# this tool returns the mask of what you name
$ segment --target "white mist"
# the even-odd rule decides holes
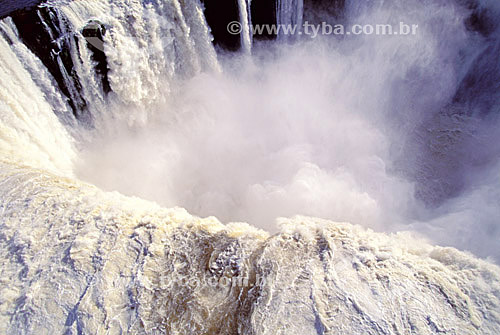
[[[279,216],[307,215],[354,223],[386,231],[415,229],[437,242],[475,251],[483,256],[500,256],[496,242],[500,234],[493,221],[500,217],[500,196],[486,185],[499,183],[499,176],[493,172],[498,160],[498,145],[489,142],[498,135],[498,130],[487,128],[484,121],[473,116],[456,123],[457,115],[445,111],[470,65],[488,42],[467,31],[463,23],[469,12],[457,4],[424,1],[399,8],[391,6],[350,6],[347,11],[350,23],[397,24],[402,21],[419,26],[418,34],[406,36],[363,36],[348,38],[319,38],[295,43],[257,44],[252,57],[227,55],[221,61],[224,68],[222,72],[200,74],[189,80],[176,82],[164,106],[147,109],[147,121],[133,124],[112,119],[101,120],[100,131],[81,153],[78,173],[81,178],[108,190],[114,190],[156,201],[164,206],[180,206],[199,216],[216,216],[223,221],[245,221],[272,231],[277,230],[273,222]],[[489,159],[473,167],[463,150],[473,150],[485,140],[474,135],[487,130],[493,133],[487,141],[491,144],[484,154]],[[430,154],[429,146],[436,142],[443,146],[442,155]],[[441,134],[458,133],[456,138],[442,139]],[[457,164],[465,171],[460,174],[451,173]],[[446,190],[448,184],[460,186],[458,191]],[[428,131],[430,123],[440,129]]]

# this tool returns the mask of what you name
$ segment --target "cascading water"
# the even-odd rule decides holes
[[[251,19],[250,12],[251,0],[238,0],[241,29],[240,37],[241,39],[241,48],[244,52],[249,53],[251,52],[252,41],[251,26]]]
[[[492,263],[500,259],[498,219],[500,215],[498,110],[500,69],[498,63],[500,6],[493,1],[373,1],[365,3],[345,1],[342,15],[329,16],[320,2],[276,1],[277,24],[302,26],[303,16],[349,24],[418,24],[418,34],[409,36],[297,36],[292,43],[282,34],[275,43],[252,44],[251,1],[238,0],[242,54],[215,53],[202,5],[196,0],[77,0],[50,0],[37,7],[13,12],[0,23],[0,334],[89,334],[93,333],[178,334],[500,334],[500,268]],[[489,262],[449,247],[433,247],[428,240],[472,251]],[[340,223],[300,216],[283,219],[295,215],[307,215],[356,224]],[[212,214],[230,223],[222,225]],[[273,235],[254,226],[278,232]]]
[[[276,15],[277,19],[277,25],[283,27],[297,27],[302,30],[304,10],[304,0],[277,0],[277,11]],[[278,34],[278,39],[286,39],[291,37],[286,35],[282,28]]]

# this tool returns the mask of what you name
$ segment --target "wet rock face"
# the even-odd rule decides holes
[[[276,1],[264,0],[252,0],[251,4],[251,8],[252,24],[257,25],[272,25],[276,24]],[[263,34],[255,35],[253,39],[260,40],[271,40],[276,39],[276,35],[268,32],[264,30]]]
[[[62,34],[68,30],[67,24],[62,16],[58,12],[56,8],[50,7],[35,8],[26,10],[17,11],[10,16],[15,24],[19,33],[20,37],[23,42],[42,62],[57,82],[60,90],[68,99],[68,102],[77,118],[82,119],[86,118],[85,112],[87,105],[80,93],[82,89],[80,81],[74,69],[74,65],[70,50],[76,47],[74,36]]]
[[[498,25],[495,18],[497,13],[495,14],[483,7],[480,0],[456,0],[458,4],[470,11],[470,15],[465,22],[466,27],[471,31],[479,33],[484,36],[488,36],[497,29]]]
[[[239,22],[240,20],[238,5],[237,0],[201,0],[205,8],[205,15],[208,25],[210,26],[212,35],[214,39],[213,43],[215,46],[224,50],[235,51],[239,50],[241,46],[240,38],[240,34],[230,34],[228,31],[228,25],[232,22]]]
[[[341,23],[345,20],[344,13],[346,4],[346,0],[304,0],[304,5],[305,9],[304,14],[304,19],[314,24],[321,24],[321,22],[326,21],[331,24]]]
[[[92,58],[96,65],[95,69],[98,74],[101,78],[102,82],[102,86],[105,93],[111,92],[111,87],[109,82],[108,73],[108,66],[106,56],[104,50],[104,37],[106,33],[106,27],[100,22],[96,20],[92,20],[84,27],[81,33],[87,42],[87,46],[92,53]]]
[[[500,13],[500,9],[495,13],[493,9],[487,9],[482,7],[478,1],[465,1],[464,6],[470,11],[470,15],[464,23],[466,28],[470,32],[472,36],[483,38],[492,42],[489,46],[478,54],[461,82],[453,99],[453,103],[457,105],[463,106],[466,114],[474,116],[484,117],[491,113],[497,113],[496,101],[498,101],[500,84],[500,63],[497,61],[500,48],[499,25],[496,19]]]
[[[72,55],[72,51],[78,51],[79,46],[78,39],[84,37],[87,41],[87,46],[91,53],[92,59],[95,63],[95,70],[102,82],[102,89],[106,94],[112,90],[108,78],[108,65],[104,49],[103,39],[107,29],[98,21],[90,21],[80,32],[74,31],[64,17],[57,8],[48,6],[37,7],[38,2],[30,2],[31,5],[23,9],[18,9],[14,11],[5,12],[13,21],[17,29],[20,38],[30,51],[40,59],[57,83],[59,90],[65,97],[76,118],[86,124],[92,124],[92,118],[88,110],[88,102],[82,97],[82,84],[75,67],[75,60]]]
[[[489,36],[493,32],[494,32],[498,25],[490,15],[485,9],[478,8],[473,6],[471,9],[473,10],[472,13],[466,21],[465,23],[467,28],[471,31],[477,32],[485,36]]]
[[[8,16],[17,11],[24,10],[29,10],[36,7],[36,6],[42,2],[42,0],[2,0],[0,6],[0,19],[2,19]]]
[[[474,61],[469,71],[460,84],[453,101],[456,104],[463,106],[467,115],[484,117],[491,113],[497,113],[498,109],[496,105],[500,94],[500,65],[498,61],[498,56],[500,52],[500,41],[497,41],[496,44],[490,46],[480,53]]]

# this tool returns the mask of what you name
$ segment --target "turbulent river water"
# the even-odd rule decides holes
[[[496,1],[425,0],[421,1],[277,1],[272,16],[280,25],[326,24],[416,26],[415,34],[390,35],[283,35],[270,40],[252,36],[252,21],[258,22],[257,1],[238,0],[237,17],[242,27],[238,52],[226,51],[207,22],[204,12],[211,2],[164,0],[51,0],[34,7],[0,1],[0,126],[0,334],[500,334],[500,187],[500,61],[500,7]]]

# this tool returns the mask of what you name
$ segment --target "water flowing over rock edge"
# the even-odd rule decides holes
[[[12,52],[3,39],[1,58],[6,66],[3,75],[19,79],[19,85],[6,93],[19,118],[12,125],[7,118],[2,130],[12,130],[12,147],[2,145],[2,156],[12,158],[0,165],[2,220],[0,232],[1,269],[0,332],[12,334],[92,333],[267,334],[436,334],[499,334],[499,271],[497,267],[451,248],[433,247],[404,234],[390,236],[371,232],[356,226],[300,217],[282,221],[282,233],[273,236],[241,223],[223,225],[214,218],[199,219],[180,209],[164,209],[152,203],[111,193],[105,193],[90,185],[50,174],[46,169],[71,176],[72,141],[52,113],[55,106],[63,106],[59,111],[70,112],[63,97],[52,91],[54,80],[42,66],[19,41],[12,24],[5,21],[14,47]],[[135,47],[130,28],[117,20],[115,26],[127,33],[119,36],[108,35],[108,42],[116,48],[111,58],[111,83],[116,94],[130,104],[139,104],[157,98],[159,78],[166,73],[136,66],[141,62],[127,62],[122,56]],[[169,75],[197,72],[201,67],[210,67],[211,59],[198,57],[211,47],[203,19],[195,6],[170,11],[176,20],[187,21],[203,33],[197,41],[185,34],[188,26],[177,26],[173,36],[185,42],[180,54],[193,61],[182,69],[173,55],[165,59],[162,47],[155,55],[156,69],[170,69]],[[67,2],[62,10],[79,31],[95,16],[111,9],[126,18],[129,9],[112,0],[89,6],[80,2]],[[173,40],[160,38],[171,28],[151,12],[141,23],[158,23],[158,34],[153,39],[150,31],[133,31],[137,35],[149,37],[152,44],[170,45]],[[97,79],[85,87],[101,92],[98,79],[87,75],[92,68],[91,56],[85,52],[83,57],[75,53],[72,58],[81,60],[82,78]],[[90,94],[95,115],[106,97]],[[36,123],[29,112],[36,104],[40,119]],[[125,68],[135,80],[124,81],[120,75]],[[30,78],[30,70],[41,75],[35,85]],[[28,161],[42,170],[18,165]],[[134,6],[135,13],[142,13],[142,6]],[[79,39],[80,50],[84,51],[84,39]],[[19,59],[32,67],[21,68]],[[137,53],[139,60],[152,56]],[[58,125],[51,131],[44,123]]]
[[[92,186],[32,169],[3,162],[1,168],[2,189],[0,208],[3,218],[0,237],[2,279],[0,309],[1,333],[17,334],[72,333],[209,334],[298,334],[308,333],[419,334],[494,334],[500,331],[500,270],[495,266],[452,248],[433,247],[405,233],[390,235],[373,232],[353,225],[303,217],[282,220],[282,233],[273,236],[242,223],[222,224],[214,218],[201,219],[190,215],[182,208],[164,209],[153,203],[112,193],[105,193]]]

